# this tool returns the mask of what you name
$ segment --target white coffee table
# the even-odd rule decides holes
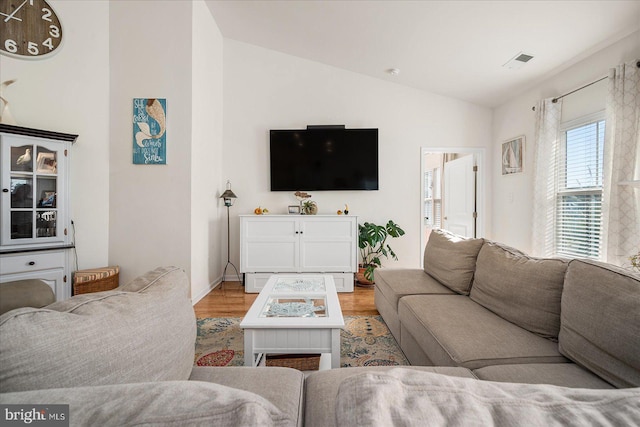
[[[272,275],[240,324],[244,331],[244,348],[245,366],[256,366],[265,354],[322,354],[320,369],[340,368],[340,330],[344,328],[344,321],[332,275],[314,275]],[[330,354],[330,365],[326,359]]]

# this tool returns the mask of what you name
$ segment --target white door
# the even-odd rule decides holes
[[[453,233],[467,237],[475,237],[475,221],[476,189],[475,174],[474,170],[475,162],[475,155],[467,155],[463,157],[444,164],[444,209],[443,228]]]

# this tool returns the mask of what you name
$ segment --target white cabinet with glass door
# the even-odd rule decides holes
[[[0,180],[2,190],[0,204],[0,259],[3,265],[0,281],[18,280],[22,278],[48,278],[61,276],[61,280],[56,279],[53,286],[57,300],[70,296],[70,275],[67,250],[72,247],[69,211],[69,186],[68,177],[70,146],[78,136],[5,125],[0,125],[0,161],[2,168]]]

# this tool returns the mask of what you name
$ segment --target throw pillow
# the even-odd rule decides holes
[[[483,239],[465,238],[444,230],[434,229],[431,233],[425,249],[424,258],[424,271],[450,289],[459,294],[468,295],[476,267],[476,259],[484,241]]]

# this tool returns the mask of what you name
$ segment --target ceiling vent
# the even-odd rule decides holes
[[[502,66],[511,69],[519,69],[532,59],[533,59],[533,56],[531,55],[520,52],[506,63]]]

